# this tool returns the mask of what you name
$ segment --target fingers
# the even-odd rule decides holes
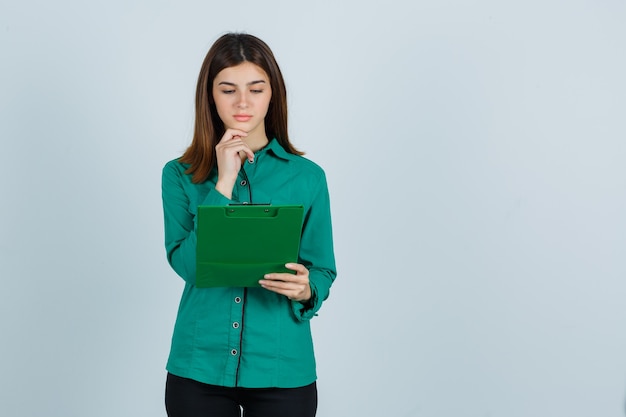
[[[216,147],[216,151],[221,152],[225,152],[232,156],[235,152],[239,155],[242,151],[251,163],[254,159],[254,153],[246,143],[244,139],[248,134],[244,131],[236,129],[227,129],[221,140]]]
[[[288,269],[296,271],[296,274],[286,273],[270,273],[265,275],[263,279],[267,280],[288,283],[304,283],[308,284],[309,281],[308,276],[308,272],[307,268],[300,264],[294,263],[288,263],[284,265]]]
[[[296,271],[297,274],[307,274],[308,276],[308,269],[303,265],[295,263],[288,263],[284,266],[288,269]]]
[[[234,138],[241,137],[239,138],[244,138],[247,136],[247,132],[238,129],[234,129],[228,128],[225,132],[221,140],[220,139],[220,143],[225,142]]]
[[[296,271],[296,275],[289,273],[272,273],[264,275],[264,279],[259,281],[260,285],[266,289],[286,296],[291,299],[298,301],[305,301],[311,298],[311,293],[308,274],[308,270],[301,264],[290,263],[285,265],[289,269]]]
[[[216,183],[215,189],[229,199],[232,198],[232,190],[242,165],[241,155],[245,154],[250,162],[254,162],[254,154],[250,147],[245,143],[244,138],[248,135],[245,131],[234,129],[227,129],[221,140],[215,147],[218,171],[218,180]]]

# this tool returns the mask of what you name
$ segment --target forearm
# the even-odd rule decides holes
[[[311,289],[311,298],[305,302],[292,302],[294,313],[299,320],[307,320],[313,317],[321,307],[322,303],[328,298],[331,286],[337,276],[334,255],[329,197],[324,177],[319,186],[306,217],[302,235],[299,258],[299,262],[303,264],[309,271],[309,281]]]
[[[164,218],[165,244],[168,262],[177,274],[186,281],[190,283],[195,283],[196,269],[196,250],[197,242],[196,231],[197,221],[196,217],[197,205],[226,205],[230,203],[228,199],[214,189],[209,190],[200,203],[193,203],[197,197],[197,190],[184,175],[180,166],[175,164],[169,164],[164,168],[163,175],[162,191]],[[195,198],[190,198],[191,194]]]

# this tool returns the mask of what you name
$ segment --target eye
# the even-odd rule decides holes
[[[259,89],[253,89],[249,91],[253,92],[251,93],[257,94],[261,93],[265,90]]]
[[[222,93],[225,94],[232,94],[236,91],[233,89],[229,89],[231,90],[222,90]]]

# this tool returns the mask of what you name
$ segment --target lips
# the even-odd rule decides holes
[[[245,122],[249,121],[252,117],[251,115],[234,115],[233,118],[239,122]]]

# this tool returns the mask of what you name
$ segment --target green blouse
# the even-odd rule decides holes
[[[256,153],[254,163],[245,161],[234,188],[231,201],[214,189],[218,174],[215,169],[205,182],[198,184],[191,183],[191,176],[184,173],[189,166],[173,159],[164,166],[162,180],[162,191],[167,259],[176,273],[186,281],[177,316],[167,368],[170,373],[209,384],[230,387],[275,387],[288,388],[308,385],[316,379],[315,362],[310,327],[310,321],[328,295],[336,274],[333,247],[329,198],[325,174],[319,166],[307,159],[289,153],[274,139],[264,148]],[[195,288],[196,215],[198,205],[222,205],[246,203],[294,204],[303,205],[305,210],[299,257],[299,262],[308,268],[312,297],[306,304],[290,300],[286,297],[261,288]]]

